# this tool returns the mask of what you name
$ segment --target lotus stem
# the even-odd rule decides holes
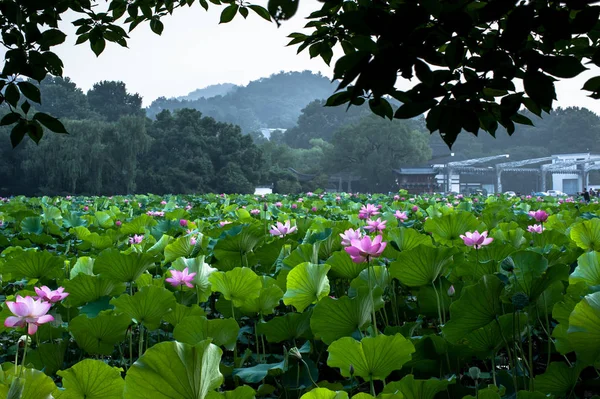
[[[375,305],[373,297],[373,289],[372,284],[371,273],[372,271],[374,275],[374,270],[372,270],[371,260],[370,257],[367,257],[367,261],[368,265],[367,267],[368,275],[368,282],[369,294],[371,302],[372,308],[372,324],[374,337],[378,335],[378,331],[377,327],[376,316]]]
[[[527,320],[528,340],[528,354],[530,373],[530,384],[529,389],[532,393],[533,392],[535,388],[534,381],[534,375],[533,352],[532,329],[532,327],[529,321],[529,316]]]
[[[130,367],[133,365],[133,330],[134,329],[130,328],[129,337],[129,341]]]
[[[308,375],[311,381],[315,386],[317,388],[319,388],[319,386],[314,380],[312,377],[309,366],[308,365],[303,359],[300,359],[305,366],[308,373]]]
[[[506,347],[507,353],[509,359],[509,363],[513,366],[513,370],[512,374],[514,387],[517,392],[518,388],[516,373],[516,363],[513,362],[513,358],[511,354],[510,347],[499,322],[498,317],[496,317],[495,320],[498,326],[501,336]],[[513,318],[514,316],[514,311],[513,313]],[[513,321],[513,325],[514,327],[514,323]],[[513,338],[514,340],[514,335]]]
[[[492,374],[493,382],[494,386],[497,386],[496,375],[496,369],[495,358],[496,354],[494,350],[492,353],[491,359],[492,367]]]
[[[440,298],[438,293],[436,289],[434,281],[432,281],[432,285],[436,298],[438,314],[439,321],[439,325],[442,325],[443,323],[440,305]]]
[[[237,346],[237,341],[234,345],[234,367],[236,364],[238,355]],[[231,305],[232,317],[235,321],[235,311],[233,301],[231,301]]]
[[[371,394],[374,398],[376,395],[374,386],[374,382],[372,376],[370,379],[370,388]]]
[[[20,371],[19,372],[19,378],[21,377],[24,370],[26,366],[26,358],[29,344],[29,340],[30,336],[28,335],[26,335],[24,350],[22,362],[22,366]],[[18,353],[18,349],[17,347],[17,351]]]
[[[142,356],[143,352],[144,336],[144,329],[143,324],[140,323],[139,328],[139,342],[138,355],[138,359]]]

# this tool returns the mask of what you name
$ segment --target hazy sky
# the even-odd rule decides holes
[[[219,18],[222,7],[211,4],[208,13],[197,4],[189,8],[176,10],[173,15],[162,18],[165,28],[161,37],[151,32],[147,24],[138,26],[130,35],[129,48],[123,48],[111,42],[97,59],[89,47],[89,43],[75,46],[74,28],[68,23],[62,25],[68,35],[67,42],[55,50],[65,63],[65,75],[71,77],[83,90],[87,90],[96,82],[103,80],[120,80],[125,82],[130,91],[142,94],[146,106],[159,96],[172,97],[184,95],[196,89],[213,84],[228,82],[243,85],[253,80],[281,71],[297,71],[306,70],[319,71],[328,77],[332,77],[332,70],[320,58],[310,59],[307,51],[296,55],[297,46],[287,47],[289,33],[300,31],[306,22],[304,17],[318,8],[320,3],[315,0],[301,0],[298,15],[278,28],[274,23],[269,23],[251,12],[246,21],[238,14],[231,23],[219,25]],[[574,79],[557,83],[558,101],[559,106],[578,106],[587,107],[600,115],[600,101],[589,98],[580,89],[588,78],[600,73],[600,69],[596,68]],[[64,20],[70,22],[79,16],[70,13]],[[399,87],[409,87],[409,82],[402,82]],[[262,0],[256,4],[265,4]]]

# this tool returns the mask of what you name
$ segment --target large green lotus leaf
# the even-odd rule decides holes
[[[432,234],[436,242],[445,245],[452,245],[461,244],[462,240],[459,236],[464,234],[469,231],[480,229],[481,222],[472,214],[468,212],[452,212],[440,217],[432,217],[427,220],[424,225],[424,230]]]
[[[512,314],[503,315],[498,318],[498,322],[492,322],[470,333],[465,336],[464,343],[476,351],[485,352],[488,356],[491,352],[494,356],[498,350],[505,345],[503,340],[503,336],[510,342],[521,337],[525,333],[527,324],[527,314],[519,313],[514,319]],[[513,332],[515,335],[513,338]]]
[[[255,263],[254,270],[261,272],[263,274],[271,274],[274,270],[274,266],[278,260],[281,253],[281,249],[285,242],[284,240],[275,240],[270,243],[261,245],[256,247],[253,252],[254,257],[253,258]]]
[[[512,210],[504,204],[500,203],[496,203],[494,204],[488,204],[484,209],[481,214],[480,219],[484,222],[487,227],[491,229],[495,227],[503,221],[510,219],[513,215]]]
[[[233,376],[239,377],[243,381],[247,383],[251,383],[255,384],[261,382],[268,375],[276,376],[281,374],[287,369],[287,365],[285,361],[277,363],[263,364],[258,364],[254,366],[250,367],[242,368],[237,368],[233,370]]]
[[[600,251],[600,219],[594,218],[595,219],[585,220],[572,225],[570,233],[570,237],[578,246],[586,251]]]
[[[361,271],[357,277],[351,281],[349,290],[348,291],[348,295],[352,297],[356,296],[359,291],[363,288],[369,289],[369,273],[372,275],[370,275],[372,287],[381,287],[382,291],[388,288],[391,283],[391,278],[390,274],[385,266],[372,266],[371,268],[367,268]]]
[[[412,374],[410,374],[405,376],[402,380],[389,383],[383,388],[383,393],[391,394],[398,393],[402,394],[405,399],[433,399],[438,393],[446,390],[449,384],[455,384],[455,379],[442,380],[435,378],[431,378],[427,380],[416,380]]]
[[[156,239],[156,240],[160,239],[164,235],[176,236],[181,230],[181,227],[178,220],[159,220],[157,224],[149,228],[150,235]]]
[[[445,274],[446,268],[452,261],[452,256],[455,252],[453,248],[438,248],[421,245],[416,248],[400,253],[395,261],[390,266],[390,273],[392,277],[396,278],[404,284],[411,287],[415,287],[432,284],[440,275]]]
[[[82,226],[86,226],[88,222],[81,218],[81,214],[77,212],[63,212],[63,226],[67,228],[70,228]]]
[[[450,319],[443,328],[443,333],[447,340],[452,343],[456,343],[464,339],[466,335],[482,327],[495,320],[496,316],[501,314],[501,309],[500,295],[504,286],[498,277],[490,275],[486,275],[479,280],[476,284],[464,287],[460,298],[451,304],[450,309]]]
[[[511,222],[509,223],[501,223],[491,232],[490,236],[493,237],[496,243],[501,243],[508,244],[512,247],[519,248],[528,241],[524,236],[526,231],[520,227],[516,222]]]
[[[328,347],[329,356],[327,362],[328,366],[332,367],[339,368],[342,375],[347,378],[350,377],[350,365],[354,367],[354,374],[366,380],[382,380],[389,376],[393,371],[401,369],[404,364],[411,360],[411,355],[415,350],[414,345],[400,334],[396,334],[392,336],[380,335],[373,337],[367,337],[359,341],[349,337],[345,337],[335,341]]]
[[[502,398],[498,392],[498,389],[494,387],[495,388],[487,388],[479,390],[477,394],[477,397],[470,395],[464,396],[463,399],[500,399]]]
[[[552,336],[554,338],[554,344],[558,352],[564,355],[574,350],[568,336],[569,322],[569,318],[575,307],[582,299],[588,291],[587,285],[583,282],[569,285],[562,301],[557,302],[552,309],[552,316],[559,324],[555,326],[552,332]]]
[[[367,267],[367,263],[357,263],[353,262],[350,256],[344,251],[333,252],[332,256],[327,259],[326,264],[331,267],[331,272],[333,277],[335,277],[352,280],[358,276],[360,272]]]
[[[578,265],[570,276],[569,281],[570,284],[575,284],[581,281],[588,285],[589,287],[600,286],[600,261],[598,257],[599,252],[591,251],[583,254],[577,259]]]
[[[95,259],[85,256],[77,259],[75,265],[71,268],[69,276],[71,280],[72,279],[81,273],[89,275],[93,275],[93,267]]]
[[[359,334],[370,321],[372,309],[371,301],[366,294],[365,295],[353,298],[346,296],[336,299],[326,296],[319,301],[314,308],[310,323],[311,329],[316,338],[320,338],[325,344],[330,344],[337,339],[344,337],[350,337],[357,333]]]
[[[104,296],[115,296],[124,292],[126,288],[125,283],[115,281],[106,279],[99,276],[93,276],[86,274],[80,273],[70,280],[63,281],[64,290],[70,294],[65,300],[65,303],[71,306],[76,307],[80,306],[86,303],[93,302]]]
[[[79,226],[72,229],[71,228],[71,232],[75,233],[78,239],[83,241],[89,245],[84,245],[87,250],[90,246],[99,250],[105,249],[113,246],[113,241],[115,232],[110,230],[104,231],[106,232],[102,235],[95,232],[90,232],[90,230],[83,226]]]
[[[407,251],[418,247],[419,246],[433,246],[433,244],[431,236],[420,233],[416,229],[400,227],[400,228],[391,229],[388,233],[387,238],[391,247],[397,251]]]
[[[153,245],[147,251],[147,252],[152,253],[157,253],[163,254],[166,247],[173,241],[173,237],[172,237],[168,235],[162,235],[160,239]]]
[[[207,301],[211,293],[211,285],[209,281],[209,276],[218,269],[210,267],[210,265],[204,262],[205,258],[203,255],[198,257],[189,259],[181,257],[177,259],[172,263],[172,267],[176,270],[182,271],[187,267],[190,273],[196,273],[193,280],[193,283],[195,287],[199,302],[203,302]]]
[[[558,247],[567,247],[573,243],[568,236],[558,231],[550,230],[545,230],[542,234],[533,233],[531,234],[534,245],[543,248],[547,245],[552,244]]]
[[[216,243],[213,250],[213,254],[219,261],[234,260],[242,264],[242,259],[243,255],[250,254],[259,243],[263,240],[264,236],[263,226],[255,225],[243,224],[232,228],[221,234]]]
[[[38,216],[33,217],[27,217],[22,220],[20,224],[21,230],[23,233],[40,234],[43,232],[42,218]]]
[[[157,344],[147,350],[134,364],[127,372],[123,397],[129,399],[206,399],[208,392],[219,387],[223,381],[223,376],[219,370],[222,352],[220,348],[213,344],[208,339],[194,346],[177,342],[165,342]]]
[[[192,236],[183,236],[178,238],[173,242],[167,245],[164,250],[164,262],[168,263],[173,261],[179,258],[185,258],[192,254],[195,246],[190,243]]]
[[[3,267],[3,274],[10,274],[13,280],[22,278],[29,279],[55,279],[59,277],[64,273],[62,269],[65,260],[60,256],[56,256],[46,251],[37,251],[29,250],[20,252],[13,256],[9,257]]]
[[[3,373],[0,369],[0,396],[7,399],[54,399],[52,393],[56,390],[56,386],[51,378],[39,370],[27,368],[23,369],[22,376],[18,379],[15,378],[15,370],[18,374],[22,370],[21,365],[15,369],[14,367],[7,368]],[[8,385],[1,384],[3,379],[5,379]],[[4,373],[4,378],[2,377]]]
[[[99,254],[94,265],[94,272],[109,279],[121,282],[133,282],[144,272],[155,263],[156,259],[153,255],[132,252],[127,254],[123,253],[116,249],[112,248],[103,251]]]
[[[198,306],[199,305],[194,304],[190,306],[186,306],[178,303],[176,303],[174,307],[169,312],[164,315],[163,319],[170,324],[175,327],[185,318],[191,316],[198,317],[206,315],[203,309]]]
[[[120,231],[123,235],[144,234],[149,227],[156,226],[157,222],[153,217],[143,214],[138,216],[134,219],[129,222],[125,223],[121,226]]]
[[[31,362],[38,369],[42,370],[46,374],[50,376],[54,375],[56,371],[60,370],[63,366],[67,344],[66,340],[59,343],[45,343],[41,344],[34,350],[28,351],[27,358],[28,363]]]
[[[208,392],[207,399],[255,399],[256,391],[248,385],[244,385],[236,388],[235,390],[222,392],[210,391]]]
[[[99,360],[85,359],[66,370],[56,373],[61,376],[64,390],[59,393],[56,399],[119,399],[123,397],[124,381],[121,376],[122,369],[116,367],[112,367]]]
[[[269,343],[278,343],[284,341],[297,339],[302,337],[309,338],[311,337],[310,323],[312,311],[301,313],[288,313],[283,316],[275,317],[267,322],[258,324],[257,329],[258,333],[266,336]]]
[[[553,283],[557,281],[566,281],[569,276],[569,267],[565,265],[556,265],[552,267],[548,268],[548,261],[541,254],[531,251],[518,251],[506,259],[514,265],[514,271],[509,277],[511,284],[508,291],[511,295],[517,292],[523,292],[528,296],[530,304],[536,302],[540,295]]]
[[[326,388],[316,388],[302,395],[300,399],[347,399],[349,398],[348,394],[344,391],[333,391]]]
[[[284,269],[290,270],[294,268],[298,265],[306,262],[310,262],[314,260],[318,255],[317,248],[311,244],[301,244],[294,249],[283,261],[283,265],[288,267]]]
[[[329,294],[330,290],[329,281],[327,277],[327,273],[330,269],[330,265],[319,265],[306,262],[296,266],[295,268],[291,270],[287,276],[287,289],[283,298],[284,304],[294,306],[298,312],[302,312],[310,305],[318,301]]]
[[[546,370],[544,374],[539,375],[535,377],[534,385],[536,390],[548,394],[553,394],[560,398],[564,398],[568,396],[567,394],[571,392],[573,388],[577,383],[582,367],[569,367],[565,362],[552,362]]]
[[[536,303],[536,310],[540,316],[540,318],[544,319],[546,314],[551,315],[555,304],[563,300],[564,285],[562,281],[557,281],[553,283],[541,294]]]
[[[220,292],[226,300],[232,301],[235,307],[241,307],[245,301],[251,299],[259,297],[262,286],[261,280],[257,274],[250,269],[245,267],[241,268],[239,267],[226,272],[213,272],[208,278],[213,292]]]
[[[97,211],[94,216],[95,216],[97,225],[98,225],[103,229],[107,229],[113,226],[114,224],[112,217],[108,212],[102,211]]]
[[[205,317],[187,317],[180,322],[175,328],[173,332],[173,336],[177,341],[186,343],[191,345],[195,345],[204,340],[210,338],[215,345],[224,347],[229,350],[233,350],[235,346],[240,328],[237,322],[233,319],[213,319],[209,320]]]
[[[261,276],[262,286],[259,297],[251,299],[245,300],[241,307],[242,312],[249,314],[254,314],[269,315],[274,312],[274,308],[278,306],[283,296],[283,292],[279,287],[276,280],[267,276]]]
[[[102,313],[93,318],[88,318],[87,315],[80,315],[74,318],[69,324],[69,330],[72,334],[79,347],[91,355],[112,355],[115,344],[121,342],[125,339],[126,332],[130,324],[131,320],[129,316],[124,314]]]
[[[158,329],[162,319],[171,309],[175,307],[176,301],[173,293],[163,287],[147,286],[142,288],[132,296],[125,294],[111,300],[110,303],[115,306],[116,310],[126,314],[138,324],[142,324],[150,330]]]
[[[589,364],[594,363],[600,359],[600,291],[592,294],[585,296],[575,307],[569,318],[569,326],[567,334],[570,343],[577,354],[577,360]]]

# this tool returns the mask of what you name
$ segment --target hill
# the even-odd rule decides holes
[[[261,128],[280,128],[287,129],[295,126],[302,109],[313,100],[326,98],[334,92],[335,86],[328,78],[320,74],[315,74],[310,71],[301,72],[282,72],[250,82],[247,86],[237,87],[223,95],[219,95],[210,98],[202,97],[194,100],[157,98],[146,110],[148,116],[153,118],[163,110],[174,110],[184,108],[192,108],[200,111],[206,116],[212,117],[219,121],[240,125],[244,134]]]
[[[197,89],[184,96],[177,97],[178,100],[194,101],[204,97],[205,98],[209,98],[217,96],[223,96],[235,89],[237,86],[231,83],[224,83],[222,84],[210,85],[206,87],[201,89]]]

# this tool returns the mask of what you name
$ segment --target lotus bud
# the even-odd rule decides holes
[[[25,345],[25,341],[27,341],[27,346],[31,345],[32,341],[30,336],[28,335],[23,335],[19,338],[18,342],[18,346],[21,347],[22,347]]]
[[[268,211],[268,205],[269,204],[265,203],[263,205],[263,211],[266,212]]]
[[[355,372],[354,366],[351,363],[349,367],[349,372],[350,376],[353,376]]]
[[[470,368],[469,369],[469,375],[473,380],[477,380],[479,379],[481,374],[481,370],[477,367],[472,367]]]
[[[296,357],[298,360],[302,360],[302,355],[299,351],[297,347],[292,347],[289,352],[292,356]]]
[[[513,259],[509,257],[502,261],[501,266],[502,269],[507,272],[513,272],[515,265]]]
[[[447,292],[447,293],[449,297],[453,297],[455,294],[455,289],[453,285],[451,285]]]

